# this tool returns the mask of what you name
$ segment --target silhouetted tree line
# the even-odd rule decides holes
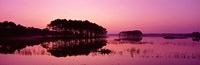
[[[0,37],[6,37],[21,36],[31,36],[40,35],[44,35],[49,33],[52,31],[48,31],[47,29],[42,29],[31,27],[26,27],[19,24],[17,26],[15,23],[7,21],[3,21],[5,22],[0,22]]]
[[[139,30],[135,30],[131,31],[123,31],[119,33],[119,35],[126,36],[132,35],[133,36],[142,36],[144,34]]]
[[[30,36],[43,36],[48,37],[46,36],[50,37],[48,36],[55,37],[70,37],[77,38],[94,37],[105,37],[107,32],[106,29],[101,26],[98,25],[94,23],[92,23],[86,20],[87,21],[75,20],[58,19],[57,19],[53,21],[51,21],[51,23],[47,25],[47,28],[43,29],[36,28],[32,27],[26,27],[19,24],[17,26],[15,23],[7,21],[1,22],[0,23],[0,37],[11,37],[15,36],[13,37]]]
[[[70,37],[102,37],[106,36],[107,31],[106,30],[106,29],[101,26],[98,25],[94,23],[92,23],[87,20],[83,21],[79,20],[71,20],[61,19],[55,19],[57,20],[51,21],[51,23],[47,25],[49,26],[47,26],[49,30],[59,32],[61,33],[61,36]]]
[[[119,40],[118,38],[119,42],[121,40],[126,40],[138,42],[142,40],[142,37],[143,33],[139,30],[134,30],[132,31],[123,31],[119,33]]]
[[[200,39],[200,33],[198,32],[194,32],[192,33],[193,41],[199,41]]]
[[[192,35],[194,37],[200,37],[200,33],[198,32],[193,32]]]

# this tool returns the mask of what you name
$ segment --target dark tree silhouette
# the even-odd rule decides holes
[[[49,37],[50,35],[54,37],[60,37],[77,38],[85,38],[102,37],[106,37],[106,33],[107,33],[106,29],[101,26],[98,25],[94,23],[92,23],[87,20],[83,21],[79,20],[71,20],[61,19],[57,19],[53,21],[51,21],[51,23],[47,25],[47,28],[43,29],[36,28],[32,27],[27,27],[20,25],[16,25],[15,23],[7,21],[1,22],[0,23],[0,38],[7,37],[15,37],[32,36],[43,36],[47,37],[47,36]]]
[[[42,46],[43,47],[47,49],[47,51],[51,53],[51,55],[55,56],[56,57],[63,57],[70,56],[85,55],[89,55],[91,52],[100,52],[102,54],[109,54],[111,51],[107,49],[108,50],[101,50],[99,51],[99,49],[100,49],[104,46],[105,46],[107,41],[105,39],[101,39],[100,38],[96,39],[81,39],[65,40],[66,39],[54,41],[53,43],[49,43],[41,44]],[[53,46],[48,46],[51,45]]]
[[[192,35],[193,41],[199,41],[200,39],[200,33],[198,32],[193,32]]]
[[[0,35],[1,37],[10,36],[16,36],[21,34],[25,32],[26,29],[27,28],[21,25],[16,25],[15,23],[7,21],[3,21],[5,22],[0,23]]]
[[[200,33],[198,32],[193,32],[192,35],[194,37],[200,37]]]
[[[47,25],[47,28],[52,31],[60,32],[61,34],[62,35],[57,34],[53,36],[58,36],[73,37],[105,37],[107,32],[106,29],[101,26],[98,25],[94,23],[92,23],[87,20],[83,21],[79,20],[71,20],[61,19],[57,19],[53,21],[51,21],[51,23]]]
[[[33,53],[37,53],[38,52],[33,52],[29,50],[27,50],[28,53],[21,51],[22,50],[28,46],[40,45],[48,51],[46,52],[49,52],[52,56],[59,57],[73,56],[82,55],[87,55],[94,52],[95,53],[103,54],[107,54],[111,53],[111,50],[107,49],[101,49],[102,47],[106,45],[107,41],[103,38],[98,38],[94,39],[52,39],[54,40],[50,39],[43,39],[21,40],[4,40],[0,39],[0,53],[7,54],[13,54],[17,51],[19,51],[19,53],[26,55],[30,55],[30,53],[31,53],[35,54]],[[40,52],[44,53],[43,51]]]
[[[118,34],[121,35],[125,35],[123,36],[127,35],[140,36],[142,36],[143,35],[141,31],[137,30],[133,30],[135,31],[123,31]]]
[[[142,35],[144,34],[140,31],[138,30],[135,30],[131,31],[123,31],[119,33],[119,38],[122,40],[129,40],[138,42],[142,40]]]
[[[43,29],[36,28],[32,27],[26,27],[18,24],[17,26],[15,23],[7,21],[1,22],[0,23],[0,53],[10,54],[15,53],[16,50],[20,50],[26,47],[27,46],[31,46],[35,45],[40,44],[45,48],[47,48],[48,52],[57,57],[83,55],[87,55],[92,52],[99,52],[103,54],[109,54],[111,51],[107,49],[108,50],[98,50],[100,49],[104,46],[106,45],[106,41],[103,38],[101,39],[95,37],[105,37],[107,32],[105,28],[94,23],[92,23],[86,20],[85,21],[77,20],[76,20],[57,19],[48,24],[47,28]],[[55,40],[57,41],[53,47],[53,49],[47,45],[45,45],[45,43],[50,42],[54,42]],[[67,41],[60,41],[57,39],[64,39]],[[80,38],[93,38],[91,39],[78,39]],[[79,38],[75,40],[70,40],[75,38]],[[52,35],[56,36],[55,38],[51,36]],[[62,38],[64,37],[69,37],[67,38]],[[45,37],[40,37],[43,36]],[[12,44],[15,43],[17,44]],[[47,35],[47,39],[46,37]]]
[[[7,21],[3,21],[5,22],[0,22],[0,37],[16,37],[31,36],[35,36],[40,35],[41,36],[45,34],[46,35],[50,34],[51,31],[50,31],[46,29],[40,30],[42,29],[31,27],[26,27],[19,24],[17,26],[15,23]]]

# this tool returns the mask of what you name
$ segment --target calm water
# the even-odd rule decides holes
[[[183,39],[165,39],[161,37],[143,37],[142,40],[135,42],[137,41],[131,40],[119,40],[118,37],[114,36],[110,36],[109,38],[105,39],[85,39],[67,40],[63,39],[53,40],[46,40],[40,41],[42,40],[26,41],[0,41],[0,65],[134,65],[132,64],[139,65],[200,65],[200,42],[196,41],[192,41],[192,39],[191,38]]]

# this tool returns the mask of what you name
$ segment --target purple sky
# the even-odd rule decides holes
[[[53,20],[59,18],[73,19],[84,20],[88,20],[97,24],[101,25],[107,29],[109,33],[117,33],[121,31],[138,29],[145,33],[186,33],[196,31],[200,31],[200,0],[0,0],[0,21],[6,21],[4,20],[12,21],[18,24],[21,24],[27,26],[31,26],[41,28],[45,28],[48,23]]]

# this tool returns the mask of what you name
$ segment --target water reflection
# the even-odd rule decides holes
[[[194,41],[198,41],[199,42],[200,41],[200,37],[193,37],[192,40]]]
[[[110,41],[110,43],[117,44],[128,44],[126,43],[131,44],[153,44],[153,42],[142,42],[140,41],[144,38],[142,36],[138,37],[131,37],[121,36],[117,36],[120,38],[117,38],[112,41]]]
[[[78,39],[74,40],[59,40],[52,42],[47,42],[41,45],[43,46],[43,47],[47,49],[47,51],[51,53],[53,56],[60,57],[72,56],[83,55],[87,55],[92,52],[94,52],[106,45],[106,40],[100,39]]]
[[[126,36],[119,35],[119,37],[118,35],[119,39],[115,39],[115,41],[122,41],[120,40],[125,41],[129,41],[138,42],[142,40],[142,36],[140,35],[124,35]]]
[[[12,54],[13,53],[17,50],[19,50],[25,48],[27,46],[31,46],[39,44],[46,41],[50,41],[48,40],[37,40],[39,39],[31,40],[9,40],[1,39],[0,42],[0,53],[8,54]]]
[[[189,46],[194,47],[199,45],[199,43],[193,43],[195,42],[191,43],[181,42],[175,42],[177,43],[173,42],[165,42],[160,45],[168,45],[181,46]]]
[[[122,48],[119,50],[113,49],[109,49],[112,50],[112,54],[111,52],[110,55],[114,55],[127,56],[134,58],[165,58],[183,59],[200,59],[200,54],[199,49],[198,51],[200,45],[199,42],[193,42],[189,39],[170,40],[166,40],[161,38],[155,38],[155,40],[149,38],[147,42],[146,40],[144,41],[137,42],[130,40],[118,40],[114,39],[114,41],[110,41],[107,43],[112,44],[113,44],[119,47],[117,48]],[[152,41],[149,41],[150,40]],[[191,41],[188,41],[189,40]],[[160,41],[162,42],[159,42]],[[124,45],[126,46],[123,46]]]
[[[136,56],[143,58],[175,58],[180,59],[178,58],[183,59],[200,59],[200,53],[198,52],[189,53],[187,52],[179,52],[181,51],[177,52],[166,52],[158,53],[155,51],[152,50],[154,49],[141,49],[131,48],[126,50],[129,52],[130,52],[131,56],[131,57]]]
[[[101,49],[102,47],[106,45],[107,41],[105,39],[101,38],[97,38],[93,39],[67,39],[51,40],[39,40],[41,41],[32,40],[31,43],[27,43],[31,41],[13,41],[1,40],[0,47],[0,53],[8,54],[12,54],[29,55],[51,55],[57,57],[75,56],[80,55],[87,55],[91,53],[91,52],[95,52],[101,54],[109,54],[111,51],[107,49]]]
[[[52,55],[46,50],[48,49],[43,48],[40,44],[38,45],[30,46],[26,46],[25,48],[18,50],[15,51],[14,54],[25,55]]]
[[[182,37],[170,36],[166,36],[162,38],[167,39],[172,39],[170,40],[177,39],[185,39],[192,38],[192,42],[193,41],[199,42],[200,41],[200,37]]]
[[[200,43],[195,41],[192,41],[191,38],[185,39],[177,39],[171,40],[165,39],[161,37],[143,37],[141,41],[123,40],[115,40],[119,38],[118,37],[107,39],[100,38],[92,39],[49,39],[43,39],[31,40],[23,41],[17,40],[13,41],[3,40],[0,41],[0,54],[2,63],[5,61],[9,62],[10,60],[14,61],[16,61],[17,60],[12,60],[13,58],[19,60],[19,61],[23,61],[24,57],[26,57],[26,60],[34,60],[32,63],[32,61],[28,62],[33,65],[39,65],[50,64],[61,65],[59,64],[66,65],[82,65],[80,64],[93,65],[97,64],[104,65],[114,65],[118,64],[123,65],[131,65],[135,63],[140,63],[137,65],[147,65],[145,64],[139,64],[142,63],[149,63],[153,62],[157,63],[161,63],[165,62],[168,63],[175,62],[171,65],[177,65],[176,63],[183,63],[179,65],[188,65],[192,62],[195,63],[191,65],[199,65],[200,55]],[[14,65],[16,64],[11,64],[7,63],[9,64],[1,64],[4,65]],[[153,63],[149,65],[160,65],[160,64],[155,64]],[[110,64],[108,63],[106,64],[107,60],[109,60]],[[34,64],[36,62],[43,62],[40,64],[41,63]],[[41,60],[35,60],[36,59],[43,59]],[[58,61],[64,61],[62,62],[56,62]],[[68,63],[62,63],[64,62],[70,62]],[[84,59],[89,59],[87,60],[82,60]],[[9,59],[9,60],[5,60],[5,59]],[[24,62],[20,62],[23,64]],[[162,64],[161,65],[165,65],[166,64]],[[103,60],[106,59],[106,61]]]

